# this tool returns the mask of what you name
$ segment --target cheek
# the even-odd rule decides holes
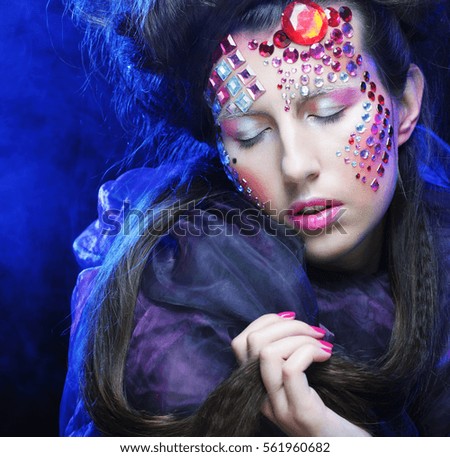
[[[264,176],[260,173],[256,172],[250,168],[239,164],[239,160],[237,160],[235,164],[232,158],[232,167],[235,171],[237,175],[237,179],[242,187],[244,195],[253,200],[257,204],[262,204],[269,200],[269,196],[267,192],[267,188],[264,184],[267,180],[268,176]]]
[[[364,96],[361,103],[360,115],[356,119],[354,130],[350,132],[346,143],[339,149],[335,153],[338,160],[352,171],[352,179],[359,181],[362,186],[376,192],[384,185],[394,151],[394,131],[391,121],[391,106],[387,106],[387,97],[379,91],[377,83],[372,80],[369,72],[365,70],[361,84],[361,91]]]

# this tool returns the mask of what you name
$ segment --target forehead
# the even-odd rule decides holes
[[[332,4],[320,10],[321,15],[301,14],[286,15],[287,8],[278,25],[271,30],[243,31],[228,36],[221,44],[222,58],[214,65],[210,80],[210,86],[216,86],[212,91],[212,95],[217,95],[216,105],[212,108],[217,115],[226,109],[231,114],[241,114],[250,108],[262,95],[276,87],[285,101],[285,110],[289,112],[291,103],[295,97],[307,97],[318,89],[322,91],[328,86],[336,87],[356,81],[357,77],[362,71],[362,28],[358,13],[350,8]],[[297,28],[292,37],[293,23]],[[289,5],[302,5],[299,1]],[[302,34],[294,35],[300,29]],[[239,90],[245,85],[244,91]]]

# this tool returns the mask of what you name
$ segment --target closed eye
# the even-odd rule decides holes
[[[336,122],[342,118],[344,114],[345,108],[342,108],[341,110],[334,113],[326,116],[312,115],[308,116],[311,118],[315,121],[320,123],[324,125],[329,124]]]
[[[253,137],[249,138],[235,138],[238,143],[240,148],[245,149],[250,149],[261,141],[266,133],[271,130],[270,128],[266,128],[266,129],[260,132],[260,133]]]

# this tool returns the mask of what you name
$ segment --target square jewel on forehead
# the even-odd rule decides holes
[[[209,77],[207,89],[205,91],[205,98],[211,107],[214,115],[216,119],[224,107],[228,113],[233,114],[246,113],[252,105],[265,91],[263,85],[257,80],[256,75],[252,68],[248,65],[243,55],[237,47],[236,43],[232,36],[228,35],[220,44],[218,50],[215,54],[217,61]]]

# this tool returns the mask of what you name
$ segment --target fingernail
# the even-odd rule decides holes
[[[332,350],[324,347],[320,348],[328,354],[332,354]]]
[[[278,317],[279,316],[284,319],[295,319],[296,315],[296,313],[294,312],[286,311],[284,312],[278,313]]]
[[[331,349],[335,346],[333,344],[325,341],[321,341],[321,344],[327,348]]]
[[[326,331],[321,328],[313,326],[310,326],[313,330],[321,334],[321,335],[325,335],[326,333]]]

